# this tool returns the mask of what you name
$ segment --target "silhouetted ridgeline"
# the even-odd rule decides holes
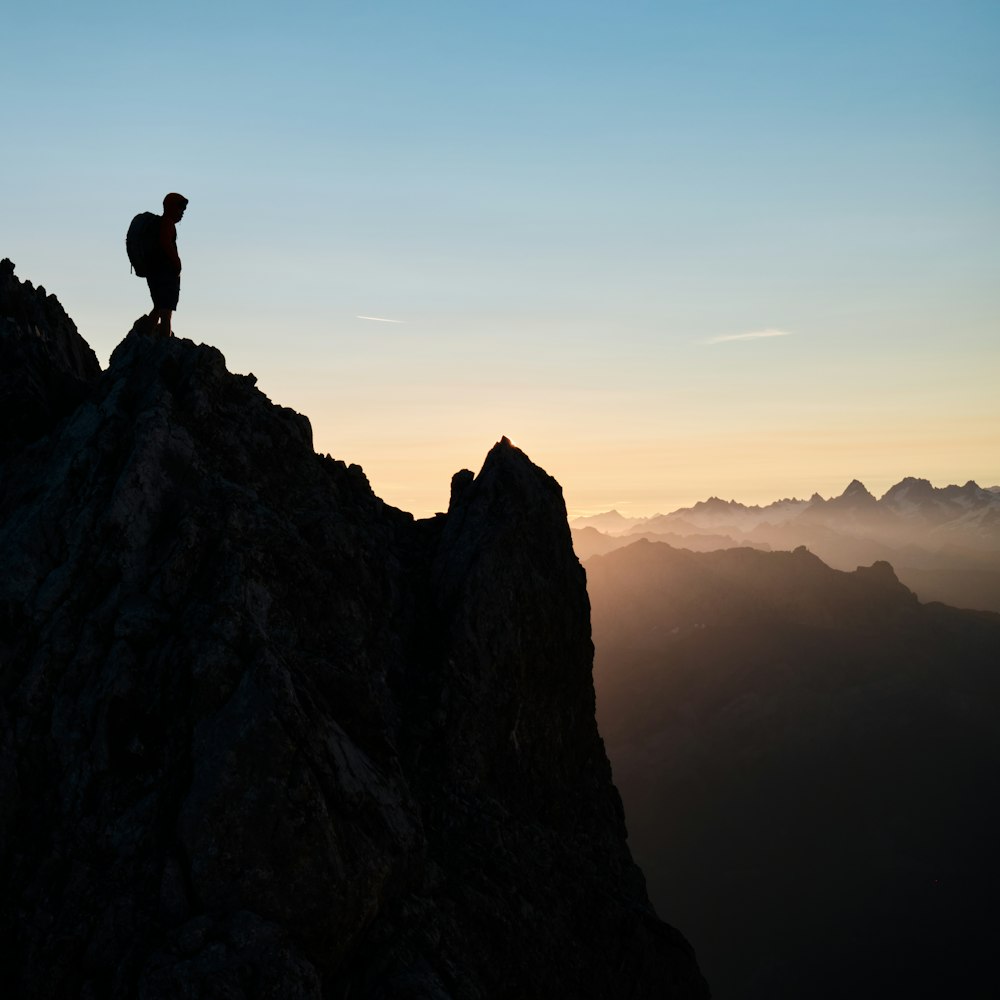
[[[558,485],[505,440],[492,449],[479,475],[457,474],[448,515],[418,522],[375,498],[360,468],[314,454],[307,418],[269,403],[249,377],[229,374],[217,349],[129,333],[104,372],[54,299],[17,282],[7,261],[0,275],[0,358],[4,421],[0,438],[0,916],[4,991],[20,997],[279,997],[283,998],[704,997],[708,994],[685,939],[655,917],[626,845],[622,810],[594,718],[588,601]]]

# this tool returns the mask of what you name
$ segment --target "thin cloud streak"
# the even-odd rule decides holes
[[[406,321],[381,317],[362,315],[357,315],[356,318],[362,320],[385,323],[397,324],[401,324]]]
[[[726,342],[750,340],[789,336],[793,335],[789,331],[785,331],[774,329],[767,329],[745,333],[716,336],[705,341],[706,344],[714,344]]]

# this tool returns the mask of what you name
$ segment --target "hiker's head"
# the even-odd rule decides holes
[[[163,200],[164,213],[171,221],[176,222],[181,220],[188,203],[188,199],[177,193],[173,192],[166,195]]]

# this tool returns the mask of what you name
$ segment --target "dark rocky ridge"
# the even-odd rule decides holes
[[[705,997],[708,993],[685,939],[655,916],[626,844],[622,809],[594,718],[589,611],[583,571],[573,555],[560,487],[505,440],[492,449],[479,475],[457,474],[447,515],[419,522],[375,498],[360,468],[314,454],[308,420],[267,400],[250,377],[229,374],[219,351],[182,340],[150,341],[133,330],[103,372],[54,299],[17,282],[11,268],[0,276],[4,419],[0,441],[0,916],[5,988],[20,997],[265,998]],[[31,418],[9,421],[28,399]]]

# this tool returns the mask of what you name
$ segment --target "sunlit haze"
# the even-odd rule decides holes
[[[5,96],[0,254],[15,261],[18,275],[55,292],[103,363],[149,303],[145,283],[129,274],[123,238],[130,219],[176,189],[191,200],[177,235],[184,268],[176,334],[219,347],[233,372],[254,372],[268,397],[310,416],[317,450],[362,466],[379,496],[420,516],[446,508],[451,474],[480,465],[488,448],[505,434],[562,483],[571,515],[616,508],[633,516],[668,510],[714,495],[749,503],[840,492],[856,477],[877,495],[908,474],[946,483],[1000,484],[1000,59],[1000,6],[992,2],[592,2],[203,4],[36,3],[5,10],[0,78]]]

